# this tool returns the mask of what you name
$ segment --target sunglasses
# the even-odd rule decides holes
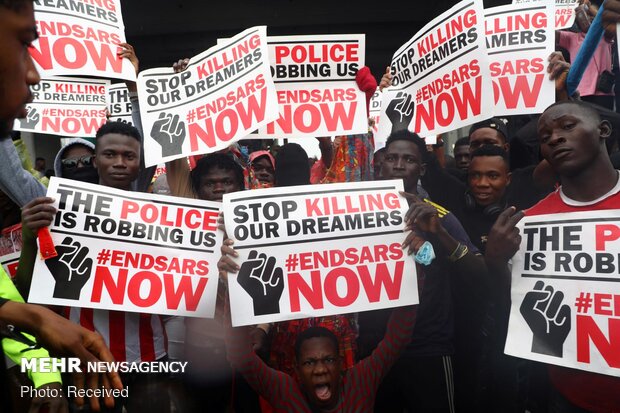
[[[62,166],[68,169],[72,169],[76,168],[81,163],[85,167],[89,167],[93,165],[93,161],[94,155],[88,155],[80,157],[73,158],[69,158],[61,160]]]

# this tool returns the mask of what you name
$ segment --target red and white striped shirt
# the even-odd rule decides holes
[[[65,317],[92,331],[100,333],[111,351],[116,361],[137,362],[155,361],[166,355],[166,339],[163,324],[160,316],[148,314],[73,307],[65,309]]]

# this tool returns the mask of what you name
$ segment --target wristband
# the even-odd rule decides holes
[[[468,252],[469,251],[467,246],[460,243],[459,243],[455,249],[449,257],[448,255],[448,260],[452,262],[455,262],[459,260],[465,256]]]

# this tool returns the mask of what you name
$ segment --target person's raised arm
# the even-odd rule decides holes
[[[10,137],[0,139],[0,158],[2,161],[0,164],[0,190],[6,194],[9,198],[19,206],[22,207],[36,197],[40,197],[46,195],[46,188],[31,174],[23,168],[18,152]]]
[[[428,240],[433,246],[435,253],[438,258],[446,259],[459,277],[463,277],[474,284],[482,286],[486,285],[488,281],[487,270],[484,260],[475,248],[458,220],[452,214],[447,213],[441,222],[437,208],[430,203],[420,200],[416,195],[403,193],[404,196],[410,200],[410,207],[405,217],[406,229],[411,230],[402,246],[409,248],[409,254],[417,250],[416,241],[420,233],[426,234]]]
[[[129,92],[129,98],[131,103],[132,113],[131,113],[133,125],[139,132],[142,139],[141,142],[142,147],[140,161],[140,173],[132,185],[135,190],[139,192],[146,192],[151,182],[156,170],[156,166],[145,168],[144,153],[144,133],[140,113],[140,108],[139,104],[137,86],[136,82],[130,81],[125,81]],[[119,56],[127,59],[132,63],[137,77],[139,73],[139,60],[132,45],[125,43],[120,43]]]

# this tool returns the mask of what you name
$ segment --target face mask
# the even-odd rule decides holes
[[[68,169],[64,168],[62,177],[65,178],[88,183],[98,184],[99,178],[97,170],[93,167],[81,167],[83,168]]]

